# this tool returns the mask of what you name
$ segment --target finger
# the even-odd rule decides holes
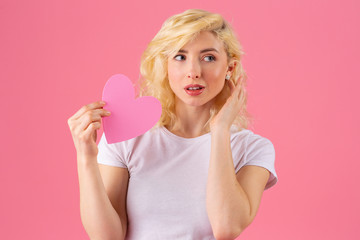
[[[75,120],[79,118],[86,112],[94,109],[101,108],[106,104],[105,102],[101,101],[96,101],[98,102],[94,102],[84,106],[74,114],[71,118]]]
[[[94,142],[96,142],[97,138],[97,130],[93,131],[93,134],[92,134]]]
[[[90,124],[89,125],[84,132],[84,138],[87,139],[92,139],[90,138],[94,139],[94,135],[93,137],[94,131],[96,131],[101,128],[101,123],[97,122],[93,122]]]
[[[227,81],[231,92],[231,96],[232,95],[235,88],[235,87],[234,83],[230,80]]]
[[[94,109],[96,110],[89,111],[82,115],[77,121],[81,122],[80,123],[79,130],[82,131],[86,129],[90,123],[95,122],[101,122],[101,118],[105,116],[109,116],[108,111],[105,109]]]
[[[237,95],[237,99],[239,99],[241,95],[240,92],[241,94],[241,86],[242,88],[241,78],[239,78],[236,85],[236,89],[235,90]]]

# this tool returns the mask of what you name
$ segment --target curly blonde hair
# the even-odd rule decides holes
[[[228,64],[231,61],[235,62],[230,81],[236,85],[240,78],[241,90],[240,97],[241,105],[241,109],[233,124],[237,126],[238,130],[247,129],[250,118],[246,108],[247,99],[246,86],[246,82],[247,76],[242,66],[241,61],[243,54],[242,47],[237,39],[234,31],[230,25],[221,15],[198,9],[190,9],[170,17],[163,24],[160,30],[148,45],[141,57],[140,72],[141,75],[139,96],[152,96],[156,98],[161,102],[162,108],[162,115],[158,122],[155,126],[169,126],[170,130],[174,125],[176,120],[175,109],[175,93],[171,90],[168,78],[167,65],[167,61],[169,56],[176,53],[186,44],[196,38],[199,33],[203,31],[211,31],[217,38],[223,42],[228,58]],[[230,94],[230,89],[226,83],[224,87],[216,97],[213,105],[210,110],[210,117],[204,127],[209,132],[209,124],[212,119],[225,103]]]

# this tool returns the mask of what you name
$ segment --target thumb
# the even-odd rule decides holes
[[[96,129],[93,133],[93,138],[95,143],[96,143],[97,137],[97,131]]]

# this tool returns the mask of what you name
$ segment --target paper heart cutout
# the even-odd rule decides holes
[[[123,74],[116,74],[109,78],[104,87],[103,92],[102,100],[106,102],[105,109],[111,112],[111,116],[103,117],[102,119],[104,132],[108,143],[114,143],[123,141],[142,135],[154,126],[160,118],[162,110],[159,100],[150,96],[146,96],[135,99],[134,89],[131,80]]]

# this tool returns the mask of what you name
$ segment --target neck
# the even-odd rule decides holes
[[[204,129],[205,123],[209,120],[210,116],[210,104],[207,104],[207,106],[201,106],[199,107],[195,106],[191,106],[183,104],[176,104],[176,108],[175,110],[177,118],[175,123],[172,127],[166,126],[171,132],[179,136],[187,138],[192,138],[200,136],[210,132],[206,129]]]

